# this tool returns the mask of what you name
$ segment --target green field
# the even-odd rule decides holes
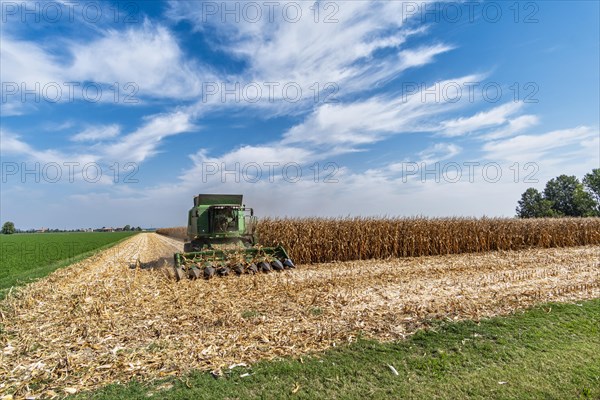
[[[299,360],[289,359],[259,363],[249,368],[236,368],[217,379],[204,372],[196,372],[178,379],[171,379],[145,384],[112,385],[98,391],[77,395],[82,399],[248,399],[252,398],[271,399],[289,398],[308,399],[559,399],[600,399],[600,299],[574,304],[546,304],[513,316],[493,318],[477,322],[468,321],[456,323],[432,321],[432,329],[419,332],[406,340],[393,343],[381,343],[366,340]],[[398,375],[392,372],[390,365],[394,367]]]
[[[0,299],[10,287],[27,283],[45,276],[58,268],[71,264],[89,256],[96,251],[109,247],[119,241],[136,233],[136,232],[80,232],[75,233],[53,233],[0,235]]]

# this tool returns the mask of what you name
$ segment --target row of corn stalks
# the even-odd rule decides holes
[[[258,223],[257,230],[260,244],[267,246],[283,245],[295,263],[309,263],[395,257],[409,257],[503,250],[517,250],[527,248],[545,248],[590,245],[600,245],[600,218],[507,219],[503,218],[441,218],[437,219],[419,218],[379,218],[357,217],[353,218],[273,218],[263,218]],[[157,233],[185,239],[186,227],[158,229]]]

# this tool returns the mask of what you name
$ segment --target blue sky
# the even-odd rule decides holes
[[[131,1],[127,2],[45,1],[24,3],[3,0],[0,47],[2,92],[1,141],[2,170],[0,219],[14,221],[18,228],[182,225],[195,193],[242,193],[258,215],[285,216],[405,215],[444,216],[512,216],[521,193],[528,187],[542,188],[547,180],[563,173],[580,177],[600,165],[599,120],[600,3],[591,1],[511,2],[292,1],[286,2]]]

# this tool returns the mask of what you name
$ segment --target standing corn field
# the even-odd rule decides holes
[[[283,245],[297,263],[311,263],[373,259],[383,259],[393,257],[411,257],[533,248],[547,248],[592,245],[600,245],[600,218],[513,219],[491,218],[476,219],[472,218],[379,218],[357,217],[353,218],[307,218],[261,219],[257,227],[260,243],[266,246]],[[158,231],[158,233],[181,238],[185,237],[185,228],[166,228]]]

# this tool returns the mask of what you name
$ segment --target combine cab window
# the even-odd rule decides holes
[[[238,221],[238,210],[227,207],[215,207],[211,209],[212,213],[212,219],[211,217],[212,227],[212,231],[215,233],[219,233],[236,232],[239,230]]]

